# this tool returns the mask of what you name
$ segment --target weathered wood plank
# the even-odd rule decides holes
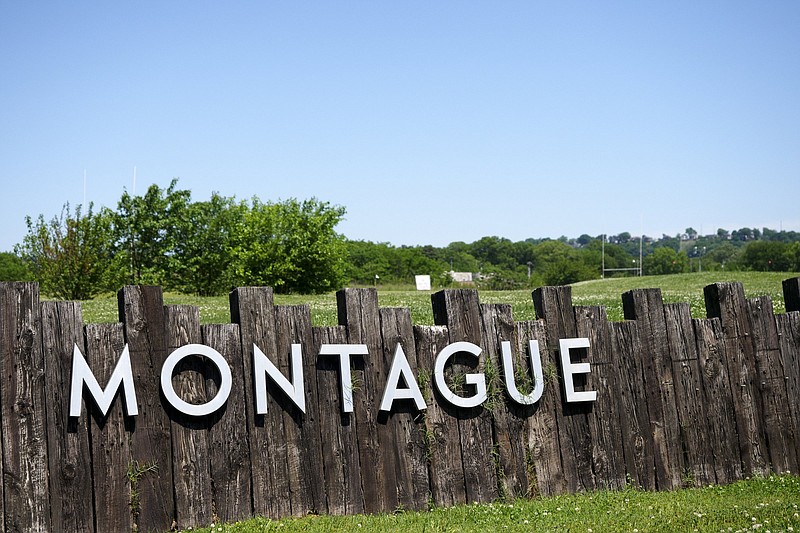
[[[170,421],[160,397],[160,370],[166,358],[165,321],[161,288],[154,286],[126,286],[118,292],[120,318],[124,323],[125,336],[129,349],[138,403],[138,414],[133,421],[135,428],[131,436],[132,468],[154,467],[137,477],[135,492],[139,496],[133,511],[139,531],[157,531],[171,529],[175,518]]]
[[[611,322],[611,347],[620,378],[618,382],[620,397],[620,423],[622,435],[623,450],[628,478],[638,487],[648,490],[656,490],[656,484],[653,435],[650,425],[649,405],[645,389],[643,371],[642,344],[639,338],[639,330],[636,322]]]
[[[787,312],[800,311],[800,277],[797,277],[784,280],[783,279],[782,286],[784,296],[785,308]]]
[[[208,438],[209,417],[191,417],[170,407],[173,472],[175,491],[176,523],[180,529],[196,528],[212,523],[212,489]],[[186,305],[165,306],[166,338],[168,354],[185,344],[201,344],[199,307]],[[199,356],[191,356],[182,360],[173,373],[172,380],[173,387],[179,398],[190,404],[203,404],[211,399],[206,397],[205,376],[208,370],[208,363]]]
[[[252,410],[245,405],[244,370],[239,327],[235,324],[209,324],[201,326],[202,342],[219,352],[229,364],[233,385],[230,396],[223,408],[212,416],[208,439],[211,455],[210,459],[211,477],[213,481],[213,498],[215,518],[221,522],[231,522],[253,517],[253,509],[251,479],[252,475],[249,444],[246,419],[252,416]],[[209,398],[215,397],[219,389],[219,381],[210,375],[206,379],[206,393]]]
[[[673,376],[675,396],[685,459],[683,485],[688,486],[703,486],[716,482],[713,452],[714,442],[709,439],[709,418],[706,412],[701,381],[702,379],[694,329],[688,303],[664,305],[666,331]]]
[[[283,395],[275,399],[284,413],[284,426],[288,457],[288,468],[289,478],[292,489],[290,494],[292,510],[295,516],[324,513],[328,510],[323,485],[318,481],[324,478],[324,471],[322,449],[326,444],[321,438],[319,422],[319,406],[317,394],[315,372],[315,360],[317,355],[313,353],[303,353],[304,390],[306,405],[306,412],[302,413],[297,406]],[[276,335],[278,367],[287,379],[293,379],[289,363],[289,356],[292,344],[300,344],[304,351],[312,347],[313,343],[310,307],[305,306],[276,306]]]
[[[518,360],[516,364],[523,368],[531,375],[529,341],[534,340],[538,341],[543,373],[544,389],[542,398],[534,405],[526,424],[527,428],[523,434],[526,445],[526,459],[528,468],[529,492],[530,496],[550,496],[567,492],[567,484],[561,462],[560,443],[555,411],[560,408],[560,396],[555,357],[548,347],[546,326],[542,320],[515,323],[516,343],[514,352],[519,358],[526,358],[525,362]]]
[[[556,418],[558,426],[563,466],[569,492],[594,490],[596,486],[593,470],[592,441],[588,418],[594,402],[568,402],[562,389],[560,409],[556,409]],[[533,297],[537,318],[544,319],[547,330],[548,348],[553,354],[559,354],[559,339],[577,338],[576,321],[571,299],[571,287],[542,287],[534,291]],[[585,387],[586,376],[576,376],[576,388],[580,388],[582,383]],[[587,350],[576,350],[571,353],[580,358],[585,358]]]
[[[433,382],[433,372],[436,356],[449,343],[447,329],[443,326],[414,326],[414,339],[418,361],[418,378],[423,396],[428,406],[424,419],[425,425],[424,437],[426,453],[429,463],[431,497],[436,506],[449,506],[467,503],[465,479],[458,423],[454,415],[454,409],[442,399]]]
[[[718,484],[727,484],[743,478],[739,452],[737,426],[734,411],[734,403],[728,369],[721,323],[717,317],[712,319],[693,319],[698,357],[701,373],[701,401],[705,406],[707,419],[708,440],[712,444],[711,449],[714,459],[715,478]]]
[[[292,514],[290,494],[291,489],[288,471],[288,454],[286,445],[276,445],[277,439],[281,439],[284,434],[282,410],[276,406],[263,415],[248,415],[248,432],[251,446],[252,478],[254,512],[258,515],[273,517],[284,517]],[[267,287],[242,287],[230,293],[232,322],[239,324],[243,354],[246,404],[255,410],[253,375],[254,343],[268,357],[273,358],[276,352],[275,317],[272,289]],[[268,402],[282,394],[273,382],[267,380]]]
[[[781,356],[778,332],[771,300],[767,295],[747,301],[747,309],[750,322],[750,337],[753,343],[757,374],[757,385],[762,401],[762,413],[771,469],[776,472],[798,472],[798,459],[797,455],[798,441],[790,411],[787,407],[789,402],[786,379],[788,372],[783,366],[784,361]]]
[[[800,312],[794,311],[775,316],[780,342],[780,353],[785,374],[784,378],[786,383],[788,402],[788,407],[794,430],[795,439],[800,438]],[[800,443],[795,441],[796,450],[800,450]]]
[[[47,436],[50,477],[50,497],[52,528],[56,531],[77,531],[90,532],[94,531],[92,496],[91,458],[86,414],[77,418],[69,418],[71,366],[74,347],[78,347],[82,354],[86,353],[84,338],[81,305],[77,302],[50,302],[41,303],[43,357],[45,370],[45,394],[48,399],[47,418]]]
[[[397,480],[397,458],[394,443],[394,432],[383,420],[379,420],[379,409],[380,399],[389,369],[382,366],[383,347],[380,332],[380,319],[377,292],[374,288],[364,289],[347,288],[337,292],[337,302],[339,314],[339,324],[347,327],[349,344],[366,344],[369,353],[365,356],[354,358],[354,368],[353,377],[356,384],[353,397],[361,465],[371,465],[361,470],[362,486],[364,490],[365,511],[369,513],[390,512],[398,507]]]
[[[49,484],[47,464],[46,421],[44,387],[44,364],[40,334],[39,289],[37,283],[0,283],[0,379],[0,424],[2,428],[2,452],[5,531],[47,531],[51,530]]]
[[[379,415],[394,433],[393,446],[396,457],[396,471],[398,507],[409,510],[419,510],[425,508],[428,501],[429,483],[425,438],[425,410],[419,411],[414,403],[408,399],[394,404],[390,413],[383,412]],[[388,374],[398,344],[402,347],[414,376],[419,376],[419,370],[413,328],[409,309],[385,308],[380,310],[380,317],[382,344],[382,366]],[[375,401],[380,401],[383,396],[379,396]]]
[[[123,410],[124,402],[123,395],[119,395],[112,404],[106,416],[102,415],[93,401],[84,401],[83,416],[90,416],[88,423],[90,436],[95,523],[97,532],[131,532],[135,526],[131,508],[135,500],[127,475],[131,466],[131,432],[133,428],[133,417],[126,417]],[[119,323],[109,324],[89,324],[85,326],[86,350],[86,359],[99,384],[105,388],[125,346],[123,325]]]
[[[501,343],[506,340],[515,346],[515,330],[511,305],[489,304],[482,304],[480,308],[481,316],[482,337],[484,341],[485,370],[488,392],[487,408],[492,419],[495,451],[495,465],[499,484],[498,488],[501,497],[511,499],[526,496],[529,490],[527,470],[525,440],[526,420],[532,413],[534,406],[525,406],[514,403],[505,392],[501,351]],[[513,376],[517,368],[528,369],[527,376],[533,377],[526,365],[510,369]]]
[[[590,389],[597,391],[597,399],[588,414],[589,429],[592,437],[592,448],[593,468],[598,488],[614,490],[622,489],[627,485],[620,418],[620,400],[618,368],[611,345],[610,330],[605,307],[575,307],[577,337],[588,337],[590,345],[587,356],[591,366]]]
[[[753,344],[749,338],[749,327],[743,286],[739,283],[716,283],[703,288],[708,318],[720,318],[728,370],[732,388],[740,455],[744,476],[765,475],[768,470],[768,453],[761,413],[762,400],[757,385],[757,371]]]
[[[491,415],[482,405],[471,409],[458,408],[457,414],[462,454],[467,502],[485,502],[494,500],[499,496],[498,483],[495,467]],[[443,290],[432,295],[434,319],[437,325],[447,325],[449,343],[464,341],[483,347],[481,331],[480,305],[477,290]],[[465,361],[463,372],[485,372],[485,358],[482,357],[475,368],[471,369],[473,361]],[[453,363],[453,368],[459,363]]]
[[[660,289],[631,290],[623,294],[623,311],[626,319],[637,321],[641,349],[638,353],[643,359],[643,373],[653,440],[653,450],[657,487],[663,490],[672,490],[681,486],[684,467],[680,439],[680,426],[675,397],[674,378],[668,352],[665,317]]]
[[[355,424],[354,413],[345,413],[343,409],[342,387],[339,362],[335,357],[326,355],[316,358],[316,380],[319,402],[319,423],[322,440],[326,443],[322,450],[325,475],[324,482],[328,512],[335,515],[359,514],[364,512],[364,499],[361,482],[361,468]],[[347,331],[344,326],[338,327],[312,327],[313,343],[312,354],[319,354],[322,344],[347,344]]]

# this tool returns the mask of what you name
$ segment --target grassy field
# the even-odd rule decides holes
[[[705,317],[705,307],[702,288],[714,282],[729,281],[742,282],[747,297],[771,296],[776,313],[785,312],[781,282],[787,278],[800,276],[800,273],[726,272],[706,272],[679,275],[616,278],[578,283],[572,286],[573,303],[577,305],[604,305],[611,320],[623,320],[621,295],[626,291],[638,288],[660,288],[665,302],[689,302],[694,317]],[[433,317],[429,292],[394,287],[388,288],[379,287],[379,305],[387,307],[405,307],[410,308],[414,324],[433,324]],[[306,304],[310,306],[314,325],[321,326],[337,324],[335,293],[318,295],[275,295],[275,303],[281,305]],[[166,293],[163,298],[166,304],[191,304],[199,307],[202,323],[225,323],[231,321],[227,296],[211,297],[200,297]],[[535,318],[530,290],[500,291],[481,291],[479,292],[482,303],[511,303],[515,320],[530,320]],[[118,321],[116,296],[109,295],[83,302],[84,321],[89,323]]]
[[[401,512],[386,515],[337,517],[319,516],[273,520],[260,518],[233,524],[216,525],[196,531],[229,533],[282,532],[422,531],[429,532],[479,532],[483,531],[536,532],[741,532],[748,531],[773,532],[800,531],[800,476],[783,475],[748,480],[725,486],[716,486],[657,493],[629,489],[615,492],[605,491],[577,495],[432,509],[424,512]]]

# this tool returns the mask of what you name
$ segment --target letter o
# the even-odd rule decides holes
[[[208,346],[200,344],[188,344],[174,350],[165,361],[160,375],[161,388],[166,399],[174,408],[183,413],[192,416],[205,416],[215,412],[224,405],[230,394],[232,387],[232,376],[230,368],[224,358],[219,352]],[[189,355],[199,355],[207,358],[216,366],[220,373],[221,379],[220,387],[215,397],[211,400],[203,404],[191,404],[181,399],[174,390],[172,383],[172,374],[174,369],[181,360]]]

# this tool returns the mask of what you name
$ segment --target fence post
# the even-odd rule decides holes
[[[52,530],[57,531],[94,531],[94,519],[92,499],[92,480],[87,413],[76,419],[69,418],[69,401],[71,368],[74,346],[78,347],[82,354],[86,354],[80,302],[48,302],[41,303],[43,357],[45,372],[45,386],[47,401],[47,433],[52,519]]]
[[[44,364],[40,334],[39,285],[31,282],[16,283],[0,283],[0,362],[1,380],[0,419],[2,427],[2,466],[5,531],[51,531],[44,385]]]
[[[704,293],[708,318],[719,318],[722,326],[723,342],[731,384],[743,474],[747,476],[767,474],[767,451],[763,425],[760,393],[756,384],[757,374],[753,345],[749,338],[749,327],[743,287],[740,283],[715,283],[704,288]]]

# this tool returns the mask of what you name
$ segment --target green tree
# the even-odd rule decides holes
[[[247,210],[247,206],[213,192],[209,201],[190,203],[174,228],[176,235],[173,252],[173,272],[176,288],[182,292],[203,295],[215,295],[224,293],[232,288],[234,275],[233,270],[234,250]]]
[[[105,288],[112,262],[113,251],[110,245],[111,216],[106,210],[94,214],[92,203],[84,215],[80,204],[72,214],[69,204],[65,204],[60,215],[47,222],[41,214],[36,220],[26,217],[27,233],[22,242],[16,249],[16,253],[25,261],[35,280],[39,282],[44,293],[59,298],[78,300],[90,299]]]
[[[131,196],[126,190],[120,199],[113,219],[114,237],[120,266],[127,269],[127,282],[137,284],[158,284],[175,289],[180,284],[174,274],[178,260],[175,256],[174,251],[178,243],[180,230],[190,224],[189,206],[191,202],[191,191],[177,189],[178,179],[173,179],[167,188],[163,189],[154,184],[149,187],[144,196]]]
[[[254,197],[251,208],[245,214],[237,244],[233,252],[233,282],[243,285],[267,285],[282,293],[318,293],[340,288],[345,280],[345,265],[346,249],[344,237],[335,232],[335,228],[341,220],[345,212],[344,208],[314,199],[300,201],[293,199],[277,203],[263,203]]]
[[[776,241],[751,241],[743,248],[740,258],[740,262],[743,267],[748,270],[761,271],[792,271],[790,255],[786,253],[788,247],[787,243]]]
[[[0,253],[0,281],[28,281],[32,279],[31,274],[24,260],[14,253],[6,252]]]
[[[651,275],[659,275],[683,273],[688,271],[688,256],[682,252],[678,252],[671,248],[665,247],[655,248],[654,252],[643,258],[643,269],[646,274]]]

